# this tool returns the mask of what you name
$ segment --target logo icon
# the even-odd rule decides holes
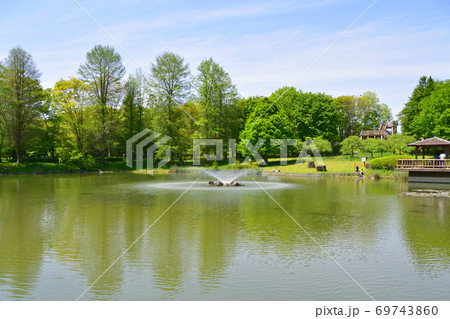
[[[142,170],[144,165],[144,150],[146,150],[146,166],[147,174],[153,175],[154,159],[154,152],[159,148],[169,141],[172,137],[164,136],[153,144],[153,141],[160,137],[161,133],[156,132],[151,134],[152,135],[146,136],[150,133],[150,129],[144,129],[126,141],[126,165],[131,168],[133,167],[133,154],[136,154],[136,170]],[[164,159],[159,161],[157,167],[161,168],[170,161],[171,155],[171,147],[167,146],[165,149],[165,154]],[[133,152],[133,144],[137,143],[135,148],[135,152]]]

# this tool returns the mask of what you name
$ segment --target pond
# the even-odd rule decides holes
[[[331,178],[257,177],[245,176],[240,179],[246,186],[230,188],[208,188],[206,176],[180,174],[152,176],[135,174],[0,176],[0,300],[83,300],[372,300],[447,300],[450,292],[450,200],[444,196],[409,196],[409,183],[389,180],[378,181],[349,178]]]

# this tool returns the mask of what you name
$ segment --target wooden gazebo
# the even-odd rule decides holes
[[[434,183],[443,183],[450,184],[450,158],[449,160],[450,141],[445,140],[437,137],[427,139],[408,144],[408,146],[416,147],[415,158],[417,159],[398,159],[397,171],[407,171],[409,175],[409,182]],[[444,153],[446,154],[446,159],[425,159],[426,148],[435,147],[442,148]],[[418,159],[419,148],[422,148],[422,159]]]
[[[408,146],[412,146],[416,147],[415,157],[417,160],[418,156],[418,152],[419,148],[422,148],[422,157],[424,160],[425,156],[426,148],[434,147],[438,147],[443,148],[445,154],[447,159],[449,156],[450,145],[450,141],[436,137],[434,137],[408,144]]]

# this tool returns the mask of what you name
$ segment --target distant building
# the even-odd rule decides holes
[[[389,136],[397,133],[397,129],[398,123],[395,121],[392,122],[384,123],[380,123],[379,129],[377,130],[363,131],[362,130],[360,135],[361,139],[361,140],[365,140],[368,138],[372,138],[377,139],[386,140]]]

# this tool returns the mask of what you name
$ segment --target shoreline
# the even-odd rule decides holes
[[[378,178],[370,175],[359,176],[355,173],[294,173],[272,172],[266,172],[262,171],[260,175],[265,176],[297,177],[304,178],[320,178],[324,177],[329,178],[335,177],[354,178],[359,178],[373,180],[381,179],[400,180],[408,180],[402,177],[398,178],[388,175],[381,174]],[[42,175],[85,175],[89,174],[93,175],[114,174],[145,174],[145,171],[127,170],[99,170],[93,171],[86,171],[62,172],[58,171],[34,172],[0,172],[0,177],[5,176],[18,176],[33,175],[37,176]],[[185,174],[189,172],[189,169],[185,169],[177,172],[171,172],[168,170],[154,170],[154,174],[162,175],[167,174]]]
[[[355,177],[359,178],[373,180],[374,180],[378,179],[374,177],[369,175],[359,176],[355,173],[294,173],[262,172],[263,177],[264,176],[280,176],[291,177],[318,178],[327,177],[325,178],[338,177]],[[386,179],[401,180],[404,178],[391,178],[380,176],[379,179]]]
[[[323,159],[325,160],[327,171],[319,171],[304,164],[298,164],[292,160],[285,165],[281,165],[277,159],[268,159],[268,166],[260,167],[253,162],[249,165],[238,163],[231,166],[227,161],[210,163],[206,162],[201,163],[201,166],[193,166],[193,163],[188,161],[179,166],[174,163],[163,169],[154,169],[154,174],[180,173],[198,170],[226,170],[255,169],[265,176],[283,176],[311,178],[326,177],[330,178],[351,177],[356,178],[357,176],[355,169],[357,165],[364,170],[364,179],[379,179],[408,180],[408,174],[407,173],[384,169],[374,169],[366,166],[359,157],[350,157],[330,156]],[[123,173],[146,174],[145,170],[141,171],[137,171],[127,167],[125,161],[111,161],[96,167],[91,167],[91,171],[77,167],[70,167],[63,163],[46,163],[42,162],[18,164],[6,162],[0,163],[0,176],[11,175],[37,175],[60,174],[73,174],[118,173]],[[275,172],[280,165],[281,171]]]

